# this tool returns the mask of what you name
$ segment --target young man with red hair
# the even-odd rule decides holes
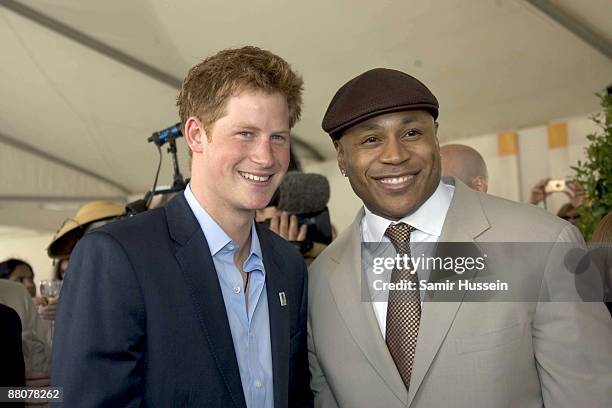
[[[85,236],[74,250],[60,300],[56,329],[52,384],[64,387],[64,401],[69,406],[134,406],[279,407],[312,405],[306,351],[306,269],[300,254],[286,241],[254,223],[254,211],[267,205],[287,170],[289,159],[290,130],[300,117],[302,80],[282,58],[253,46],[221,51],[190,69],[177,100],[184,134],[192,155],[190,185],[165,206],[104,227]]]

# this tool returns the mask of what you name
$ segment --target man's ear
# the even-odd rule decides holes
[[[335,140],[334,142],[334,146],[336,150],[338,166],[343,176],[346,176],[346,170],[344,156],[344,150],[342,145],[340,141],[339,140]]]
[[[433,126],[434,132],[434,136],[435,142],[439,151],[439,141],[437,135],[439,125],[438,122],[434,121],[434,128]]]
[[[189,147],[192,153],[202,153],[207,139],[203,124],[199,118],[193,116],[188,118],[185,124],[184,136]]]

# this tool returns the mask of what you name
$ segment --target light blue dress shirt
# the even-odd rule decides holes
[[[206,238],[213,260],[220,285],[233,341],[246,403],[248,408],[273,408],[273,381],[269,313],[265,280],[265,271],[260,243],[253,222],[251,232],[251,246],[249,255],[243,265],[243,271],[249,274],[248,293],[248,305],[245,299],[243,280],[239,270],[234,263],[234,257],[239,247],[214,220],[198,202],[188,185],[185,190],[185,197],[199,224]]]

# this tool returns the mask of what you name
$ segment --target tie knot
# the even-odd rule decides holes
[[[405,223],[397,223],[397,224],[389,226],[386,231],[385,234],[390,240],[397,252],[408,252],[409,245],[410,241],[410,233],[417,229],[412,226]]]

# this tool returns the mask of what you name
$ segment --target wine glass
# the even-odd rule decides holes
[[[41,280],[40,285],[40,293],[43,298],[45,298],[48,304],[52,304],[57,303],[59,297],[62,284],[62,280],[57,280]],[[53,338],[54,321],[50,321],[50,335],[51,341]]]

